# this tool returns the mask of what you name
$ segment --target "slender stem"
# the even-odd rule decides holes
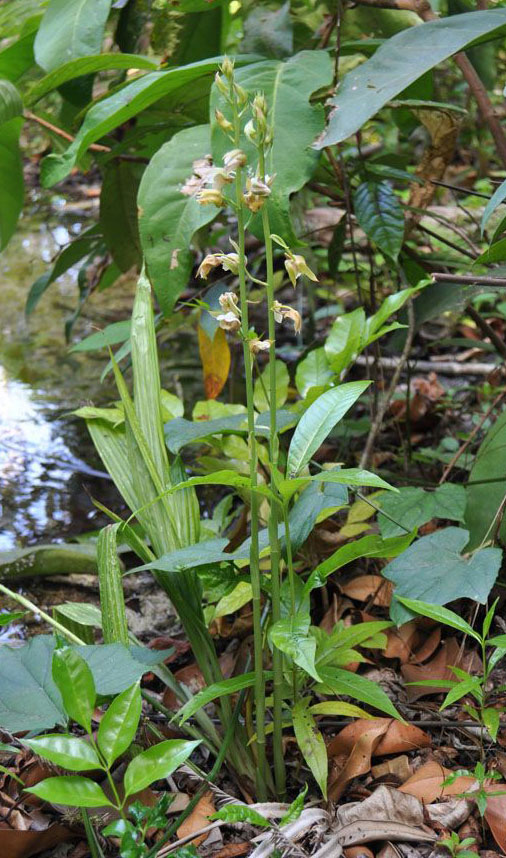
[[[10,598],[16,601],[33,613],[39,615],[49,624],[73,643],[82,646],[85,642],[74,634],[68,629],[42,610],[29,600],[19,594],[0,584],[0,591]]]
[[[246,273],[244,210],[242,199],[243,170],[238,168],[236,172],[235,185],[236,196],[239,256],[239,278],[243,349],[245,373],[248,422],[248,439],[250,462],[251,510],[250,573],[252,590],[254,649],[256,736],[257,769],[256,774],[258,799],[265,802],[267,796],[266,783],[265,691],[263,667],[263,644],[261,618],[261,584],[259,554],[259,506],[258,495],[256,491],[257,481],[258,455],[255,434],[255,426],[252,357],[249,346],[249,329]],[[240,141],[240,120],[236,95],[232,84],[231,91],[235,139],[235,145],[239,149]]]
[[[286,546],[285,548],[287,561],[289,585],[290,591],[291,611],[292,617],[295,617],[297,611],[295,581],[295,574],[293,565],[293,561],[289,522],[288,509],[288,504],[283,504],[283,513],[285,540]],[[294,661],[292,671],[292,681],[294,702],[297,700],[297,669]]]
[[[278,457],[279,447],[277,429],[276,364],[274,302],[274,283],[273,250],[267,205],[264,204],[261,211],[266,257],[266,271],[268,315],[268,336],[270,341],[269,358],[269,366],[270,388],[269,393],[270,417],[269,450],[271,478],[270,482],[273,493],[277,495],[276,478],[278,467]],[[283,676],[283,656],[281,651],[273,645],[273,740],[274,774],[276,789],[279,798],[285,794],[286,778],[282,740],[282,698]],[[276,504],[271,504],[269,520],[269,532],[271,571],[272,624],[281,619],[280,548],[278,530],[278,509]],[[263,146],[259,146],[259,169],[261,178],[265,181],[265,155]]]

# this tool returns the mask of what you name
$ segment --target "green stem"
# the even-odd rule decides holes
[[[63,635],[70,641],[78,645],[84,645],[84,641],[79,638],[68,629],[42,610],[29,600],[19,594],[0,584],[0,592],[2,592],[7,596],[25,607],[34,614],[37,614],[55,629]]]
[[[268,336],[270,341],[269,358],[270,396],[270,417],[269,450],[271,478],[271,489],[277,496],[276,477],[278,470],[278,454],[276,374],[275,325],[273,308],[274,296],[274,283],[273,250],[267,203],[261,209],[266,257],[266,271],[268,315]],[[273,645],[273,741],[274,775],[277,795],[281,798],[285,795],[286,779],[282,740],[282,698],[283,676],[283,657],[281,651]],[[269,520],[269,533],[271,570],[272,624],[278,622],[281,618],[280,548],[278,530],[278,509],[276,504],[271,504]],[[261,178],[265,181],[265,157],[263,146],[259,146],[259,169]]]
[[[238,240],[239,252],[239,279],[244,363],[245,371],[248,424],[248,438],[250,462],[251,512],[250,575],[251,579],[254,641],[254,663],[255,679],[254,694],[255,698],[257,771],[256,776],[258,800],[265,801],[267,797],[266,782],[265,692],[265,686],[263,670],[263,644],[261,618],[261,582],[259,556],[259,508],[258,495],[254,490],[257,485],[258,456],[255,436],[253,390],[252,358],[249,346],[249,330],[246,273],[244,210],[242,200],[243,171],[239,168],[236,172],[235,185],[237,209]],[[232,84],[231,89],[236,148],[240,146],[240,120],[236,96]]]

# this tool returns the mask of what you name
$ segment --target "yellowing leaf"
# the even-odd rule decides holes
[[[230,368],[230,351],[224,330],[220,328],[217,329],[212,340],[200,326],[198,330],[199,350],[203,369],[205,394],[207,399],[216,399],[227,380]]]

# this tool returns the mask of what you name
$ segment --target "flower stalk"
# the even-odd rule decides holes
[[[261,617],[261,578],[259,556],[259,506],[258,495],[255,490],[258,480],[258,457],[255,434],[254,396],[252,356],[249,341],[249,328],[246,273],[244,207],[243,200],[243,164],[239,163],[236,168],[235,181],[237,225],[238,229],[238,270],[241,318],[241,333],[243,345],[248,423],[248,441],[250,457],[251,512],[250,572],[252,595],[255,686],[254,685],[257,770],[257,792],[259,801],[265,801],[267,797],[266,778],[267,769],[266,756],[265,711],[265,687],[263,667],[263,635]],[[233,71],[227,75],[229,83],[229,96],[232,108],[235,147],[239,148],[241,131],[239,106]]]

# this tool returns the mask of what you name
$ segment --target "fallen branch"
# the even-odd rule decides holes
[[[434,282],[438,282],[461,285],[484,285],[506,287],[506,278],[495,277],[488,275],[469,275],[451,274],[443,272],[435,272],[431,275]]]
[[[421,372],[435,372],[440,375],[453,376],[468,375],[487,376],[499,366],[497,364],[472,362],[464,363],[459,363],[455,361],[437,361],[418,360],[412,358],[411,361],[413,368]],[[398,358],[381,357],[378,362],[380,367],[385,370],[395,370],[398,366],[399,362]],[[367,366],[367,361],[365,357],[359,356],[355,363],[361,366]]]

